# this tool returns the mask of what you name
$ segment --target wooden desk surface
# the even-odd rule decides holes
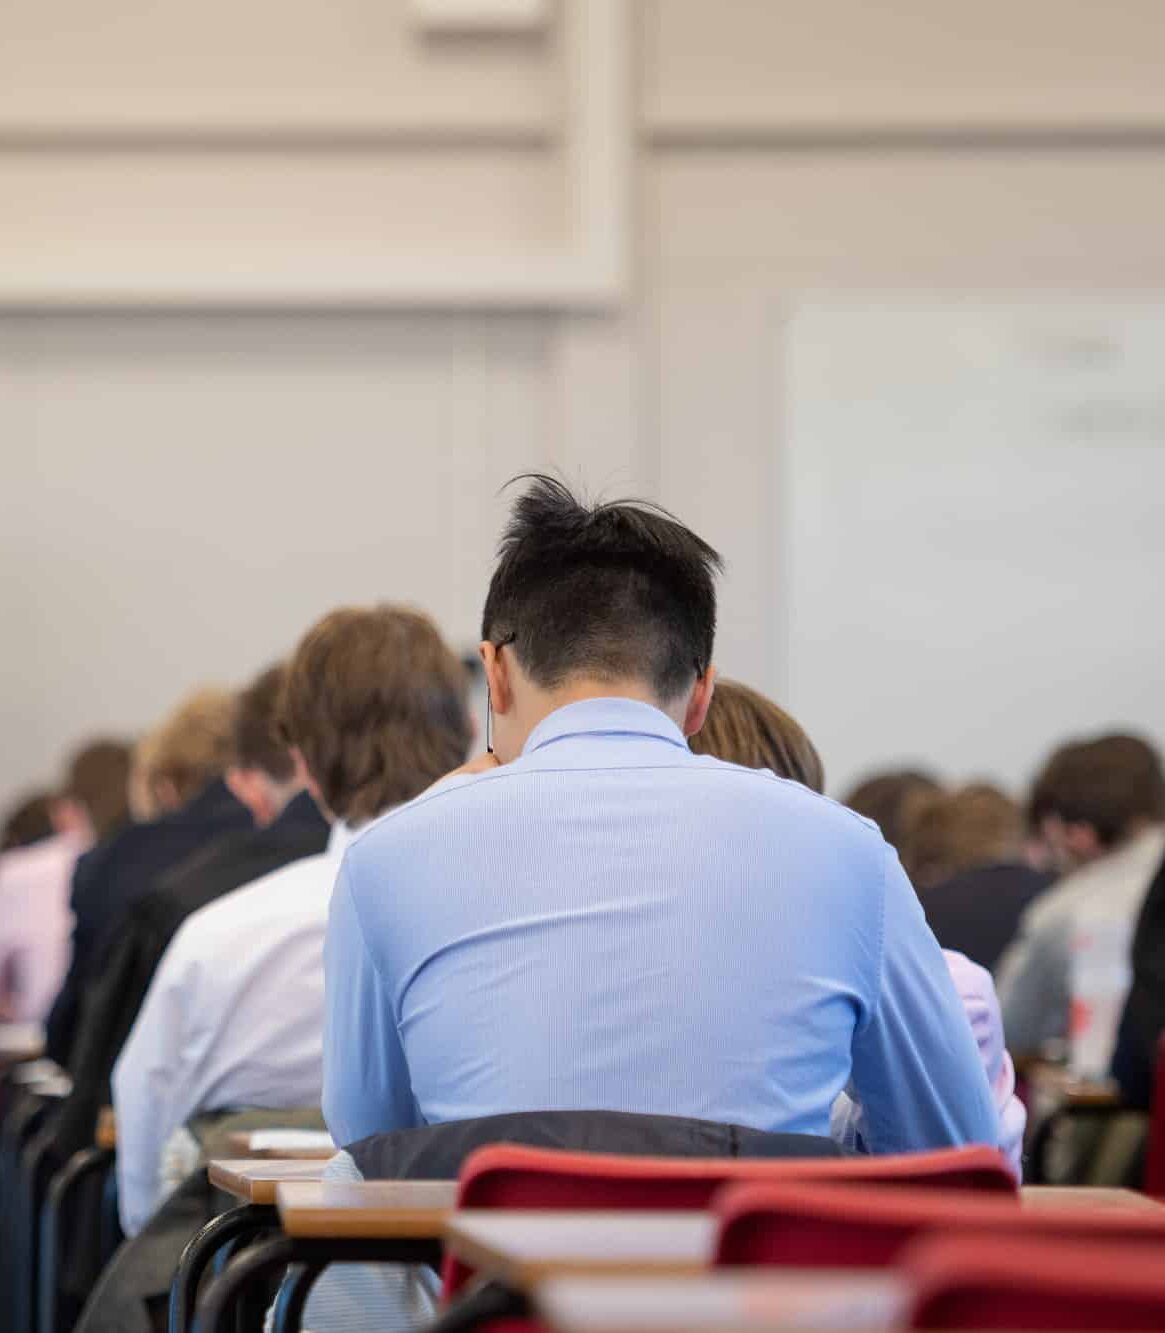
[[[116,1118],[112,1107],[103,1107],[100,1112],[97,1123],[95,1139],[97,1147],[104,1149],[116,1149],[117,1139]]]
[[[597,1276],[624,1274],[653,1275],[699,1274],[706,1270],[713,1252],[717,1224],[712,1214],[700,1212],[579,1212],[463,1210],[452,1215],[445,1230],[446,1247],[473,1268],[516,1285],[528,1287],[549,1276],[567,1274]]]
[[[299,1238],[440,1239],[456,1203],[457,1187],[456,1181],[390,1181],[358,1182],[319,1181],[280,1183],[275,1194],[284,1233]]]
[[[691,1333],[701,1330],[753,1330],[808,1327],[859,1330],[883,1330],[904,1327],[910,1296],[903,1278],[896,1273],[830,1269],[744,1270],[737,1269],[697,1276],[649,1277],[557,1277],[539,1283],[531,1293],[540,1317],[559,1333]]]
[[[1025,1186],[1021,1191],[1021,1202],[1025,1207],[1048,1208],[1109,1208],[1148,1210],[1157,1210],[1165,1206],[1148,1196],[1129,1189],[1101,1187],[1045,1186]]]
[[[231,1151],[249,1159],[299,1160],[307,1161],[329,1161],[338,1151],[326,1133],[317,1134],[304,1131],[264,1131],[235,1132],[228,1135],[226,1141]]]
[[[293,1181],[318,1181],[323,1171],[323,1163],[315,1161],[256,1159],[215,1159],[208,1164],[209,1178],[212,1185],[246,1202],[271,1206],[276,1203],[276,1186]]]

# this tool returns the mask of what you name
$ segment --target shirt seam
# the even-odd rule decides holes
[[[469,787],[488,781],[515,780],[543,774],[613,772],[646,772],[675,769],[687,766],[674,763],[629,766],[622,768],[613,765],[542,767],[514,771],[511,765],[501,765],[497,770],[471,775],[474,781],[460,783],[455,786],[423,793],[406,803],[386,812],[355,834],[345,851],[345,856],[368,836],[391,822],[435,801],[454,796]],[[752,769],[722,761],[714,766],[698,766],[699,772],[720,777],[734,777],[764,781],[797,788],[813,799],[828,804],[874,832],[881,838],[881,832],[873,822],[824,793],[815,792],[790,778],[781,777],[768,770]],[[689,751],[689,757],[694,759],[700,757]]]
[[[877,1020],[880,1014],[883,995],[885,971],[885,929],[887,886],[887,870],[888,856],[883,852],[882,859],[880,908],[878,922],[877,953],[877,971],[874,1004],[864,1030],[869,1030]]]

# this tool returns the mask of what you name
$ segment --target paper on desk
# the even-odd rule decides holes
[[[269,1129],[252,1132],[250,1136],[250,1148],[251,1152],[296,1151],[334,1151],[334,1144],[328,1132],[296,1129]]]

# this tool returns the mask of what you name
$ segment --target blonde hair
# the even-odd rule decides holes
[[[908,816],[901,849],[902,864],[916,887],[931,887],[974,867],[1013,861],[1021,854],[1025,823],[1020,807],[997,788],[987,783],[974,783],[952,791],[934,793],[920,798]]]
[[[818,752],[799,723],[771,700],[741,683],[723,679],[717,681],[708,713],[702,729],[690,738],[689,744],[694,753],[709,755],[749,768],[770,770],[778,776],[791,779],[820,794],[824,788],[824,768]]]
[[[185,804],[210,782],[224,773],[232,759],[236,698],[231,692],[215,687],[203,687],[193,692],[158,726],[141,739],[135,748],[132,781],[135,793],[134,803],[139,812],[144,801],[147,815],[157,814],[159,805]],[[163,791],[169,792],[169,801],[160,795]]]

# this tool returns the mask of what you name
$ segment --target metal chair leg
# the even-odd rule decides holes
[[[294,1249],[294,1240],[282,1235],[277,1235],[255,1243],[231,1260],[224,1272],[212,1282],[199,1306],[194,1325],[195,1333],[231,1333],[236,1304],[255,1280],[288,1264]]]
[[[58,1269],[61,1253],[61,1223],[69,1197],[80,1183],[97,1172],[109,1169],[114,1159],[113,1152],[107,1149],[89,1148],[76,1152],[50,1182],[40,1216],[40,1248],[38,1270],[38,1333],[57,1333],[59,1277]]]
[[[237,1239],[252,1236],[273,1226],[276,1219],[275,1210],[270,1206],[246,1204],[232,1209],[211,1220],[186,1245],[179,1260],[171,1286],[168,1323],[168,1333],[186,1333],[191,1326],[199,1285],[208,1266],[222,1246]]]
[[[523,1292],[496,1282],[487,1282],[452,1301],[427,1328],[426,1333],[472,1333],[493,1321],[526,1318],[530,1311],[529,1301]]]
[[[273,1333],[299,1333],[304,1309],[312,1287],[327,1265],[323,1263],[297,1265],[292,1268],[281,1287],[274,1307],[273,1324]]]

